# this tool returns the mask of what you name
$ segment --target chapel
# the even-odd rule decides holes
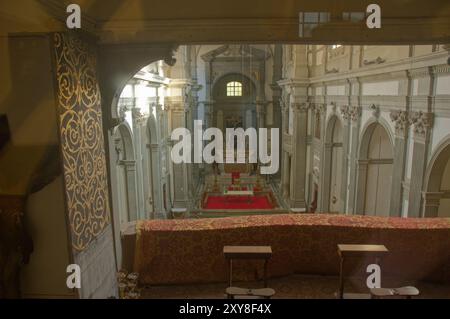
[[[0,298],[237,298],[242,297],[281,298],[450,298],[450,7],[447,1],[417,2],[401,11],[390,1],[380,1],[382,27],[376,31],[365,26],[366,8],[357,1],[260,1],[256,3],[231,0],[215,4],[205,1],[163,3],[139,0],[84,1],[22,0],[0,3],[0,245]],[[66,8],[71,2],[80,5],[81,29],[68,29]],[[182,139],[175,131],[188,132],[184,146],[190,150],[187,162],[173,160]],[[71,287],[68,269],[75,269],[80,275]],[[372,287],[366,278],[375,275]]]

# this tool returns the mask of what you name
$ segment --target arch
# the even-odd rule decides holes
[[[102,102],[109,108],[106,113],[106,118],[109,122],[107,127],[111,128],[117,126],[120,120],[117,111],[117,107],[120,97],[121,92],[130,79],[140,70],[147,65],[162,60],[170,66],[174,65],[176,61],[174,55],[178,47],[171,44],[163,44],[159,45],[129,45],[125,50],[119,46],[111,45],[102,45],[99,52],[99,64],[101,83]]]
[[[212,88],[212,93],[214,98],[220,96],[220,86],[223,85],[224,91],[222,92],[226,92],[226,85],[230,82],[240,82],[242,85],[243,93],[242,97],[245,98],[245,97],[256,98],[259,93],[259,89],[257,84],[252,77],[244,72],[240,73],[236,72],[230,72],[222,74],[213,81]],[[248,91],[249,89],[254,93],[251,95],[246,95],[244,92]],[[224,98],[227,98],[226,94],[224,94]]]
[[[114,135],[116,138],[120,137],[122,141],[123,145],[123,149],[124,155],[123,160],[135,160],[135,152],[134,150],[132,130],[128,123],[127,122],[123,122],[117,126],[114,130]]]
[[[389,216],[390,198],[390,191],[392,184],[393,154],[393,140],[386,123],[374,120],[366,124],[362,136],[359,148],[359,153],[357,177],[357,182],[356,213],[370,215]]]
[[[153,114],[150,114],[147,120],[147,124],[146,125],[147,129],[146,131],[148,140],[151,144],[155,144],[158,143],[157,134],[157,123],[156,125],[157,120],[155,118]]]
[[[113,187],[117,180],[118,176],[116,152],[113,138],[116,129],[122,122],[118,113],[118,106],[121,93],[128,82],[137,72],[147,65],[160,60],[164,60],[168,65],[172,65],[175,61],[173,57],[176,49],[172,44],[150,45],[137,45],[128,45],[125,49],[119,46],[113,45],[101,45],[99,49],[98,55],[100,86],[103,109],[103,125],[105,133],[105,146],[111,156],[107,156],[107,164],[109,168],[109,186],[113,196],[110,196],[112,222],[114,226],[114,234],[116,246],[116,254],[119,265],[122,254],[122,247],[120,239],[120,209],[117,200],[117,187]],[[137,205],[137,196],[129,201],[127,196],[127,207],[133,205]],[[125,152],[134,158],[134,148]],[[127,139],[133,135],[124,134]],[[123,127],[117,130],[123,130]]]
[[[424,191],[423,211],[422,215],[425,217],[450,217],[450,214],[443,207],[450,207],[450,189],[449,185],[443,185],[444,182],[450,178],[446,177],[450,175],[450,133],[440,142],[433,154],[425,172],[424,185],[423,189]],[[446,206],[442,206],[443,203]]]
[[[115,218],[122,223],[136,220],[137,216],[137,181],[135,157],[132,132],[127,122],[123,122],[114,129],[114,135],[113,133],[116,161],[112,161],[115,162],[113,181],[116,183],[111,183],[117,198],[115,209],[116,213]]]
[[[254,89],[255,95],[255,96],[259,96],[261,88],[250,73],[244,70],[239,71],[241,72],[226,72],[222,73],[214,79],[211,85],[213,95],[214,97],[214,91],[217,86],[217,84],[223,81],[227,78],[232,78],[236,76],[237,81],[241,82],[248,81],[252,83]]]
[[[365,154],[367,153],[367,149],[370,137],[377,124],[382,126],[385,130],[389,138],[391,145],[395,145],[395,139],[394,135],[391,130],[389,123],[385,119],[381,118],[370,118],[365,124],[361,132],[362,137],[360,141],[358,153],[360,158],[364,158]]]
[[[343,156],[343,152],[342,148],[343,144],[343,126],[338,116],[334,114],[329,117],[326,125],[324,141],[325,142],[325,146],[323,159],[324,163],[322,167],[322,188],[321,193],[322,203],[321,210],[329,212],[338,212],[342,211],[346,200],[341,198],[342,174]]]

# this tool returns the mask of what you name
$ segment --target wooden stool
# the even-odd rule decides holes
[[[232,286],[233,259],[260,259],[264,260],[264,287],[267,288],[267,272],[268,262],[272,255],[272,250],[270,246],[225,246],[223,250],[224,256],[228,260],[229,266],[229,287],[233,287]]]
[[[247,297],[252,298],[252,297],[265,299],[269,299],[275,294],[275,290],[270,288],[255,289],[251,289],[235,287],[228,287],[226,290],[226,294],[228,299],[234,299],[237,297]]]
[[[229,264],[229,286],[226,290],[227,299],[235,299],[235,297],[252,298],[259,298],[270,299],[276,292],[272,289],[267,287],[267,274],[268,262],[272,255],[272,250],[270,246],[225,246],[223,250],[224,255]],[[260,259],[264,260],[264,289],[253,289],[234,287],[232,285],[233,259]]]
[[[338,253],[340,257],[340,267],[339,290],[336,297],[339,299],[351,299],[355,298],[360,299],[365,298],[369,299],[371,295],[365,294],[344,294],[344,262],[346,258],[364,257],[368,257],[375,258],[375,263],[379,265],[381,264],[381,258],[388,253],[388,249],[383,245],[350,245],[338,244]]]
[[[412,299],[412,297],[417,296],[421,293],[419,291],[416,287],[410,286],[405,286],[407,287],[393,288],[374,288],[370,289],[372,299],[377,299],[387,297],[397,296],[402,297],[408,299]]]

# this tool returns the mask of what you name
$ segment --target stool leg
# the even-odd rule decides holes
[[[340,270],[339,287],[338,298],[341,299],[343,299],[344,281],[344,273],[343,275],[344,267],[344,259],[345,258],[341,257],[340,262]]]
[[[232,287],[232,273],[233,269],[232,260],[230,257],[229,262],[229,287]]]
[[[267,272],[268,268],[268,259],[265,259],[264,268],[264,288],[267,288],[268,286]]]

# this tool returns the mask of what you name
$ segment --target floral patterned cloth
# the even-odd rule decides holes
[[[137,232],[135,262],[135,271],[139,272],[141,284],[168,284],[226,282],[228,274],[227,264],[223,254],[223,245],[272,245],[273,255],[269,265],[270,276],[281,276],[295,273],[323,275],[337,275],[339,270],[338,244],[383,244],[389,249],[389,253],[382,263],[382,274],[411,282],[416,280],[427,279],[442,281],[450,281],[450,219],[441,218],[415,219],[318,214],[248,216],[212,219],[166,220],[141,221],[137,223]],[[252,280],[261,278],[263,271],[262,261],[235,261],[233,272],[234,280]],[[346,262],[346,272],[351,275],[364,274],[365,266],[374,261],[355,258]]]

